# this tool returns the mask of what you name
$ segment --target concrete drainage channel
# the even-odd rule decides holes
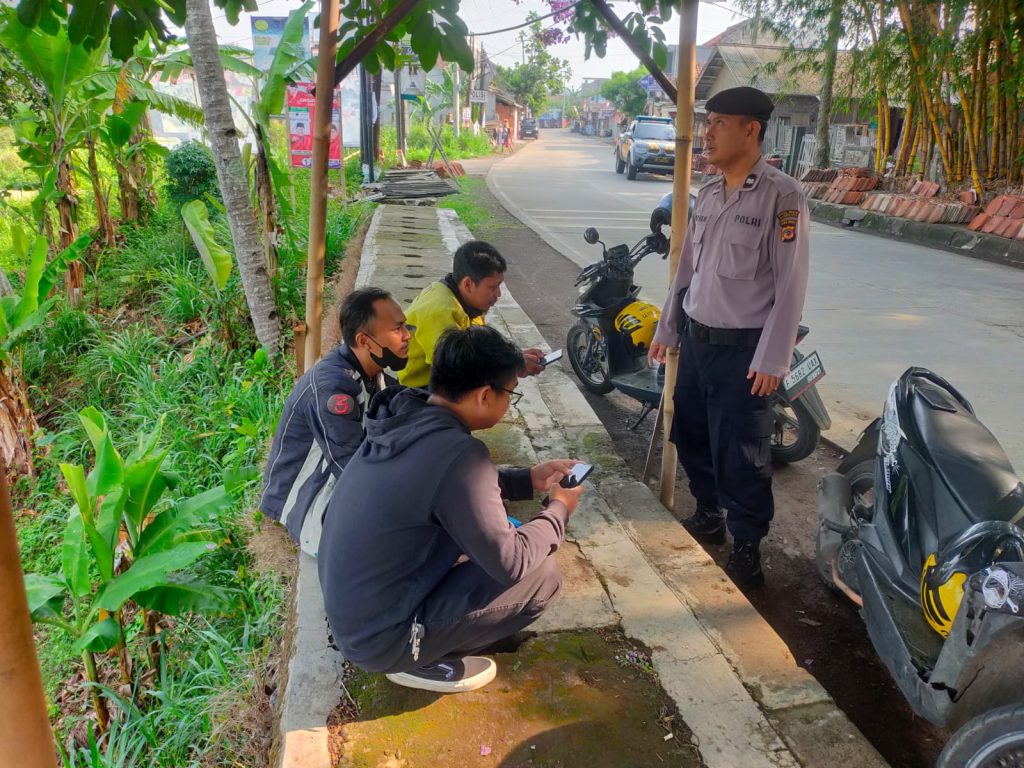
[[[570,378],[554,366],[538,377],[520,381],[524,397],[502,426],[500,440],[514,443],[516,455],[531,460],[570,456],[588,460],[600,468],[569,525],[568,537],[576,547],[565,546],[556,554],[563,569],[573,568],[557,604],[531,629],[541,632],[620,625],[625,634],[649,647],[658,678],[692,732],[703,762],[711,768],[845,765],[849,768],[884,766],[884,761],[837,707],[822,687],[797,665],[784,643],[709,557],[661,505],[646,486],[632,479],[602,424]],[[343,696],[341,655],[329,649],[315,560],[302,554],[299,565],[293,643],[279,726],[280,765],[289,768],[329,768],[327,716]],[[390,290],[406,305],[422,287],[449,271],[454,248],[472,237],[453,210],[384,205],[376,211],[365,242],[357,285],[375,284]],[[539,331],[507,291],[487,320],[523,346],[546,347]],[[577,548],[585,563],[570,564]],[[415,247],[401,236],[415,231]]]

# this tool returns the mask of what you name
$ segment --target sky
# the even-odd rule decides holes
[[[615,71],[628,71],[636,68],[640,63],[621,40],[610,40],[604,59],[594,56],[585,61],[583,41],[572,38],[571,42],[550,47],[552,54],[569,61],[572,72],[571,85],[578,86],[584,78],[608,77]],[[511,26],[524,22],[529,11],[533,10],[542,16],[551,10],[543,0],[526,0],[518,4],[510,0],[461,0],[460,14],[472,33],[480,33]],[[696,42],[701,43],[746,17],[730,9],[727,0],[718,3],[700,2]],[[484,46],[492,61],[509,67],[521,60],[521,47],[517,38],[518,31],[486,36]],[[222,10],[213,6],[214,19],[220,43],[251,47],[250,14],[243,14],[237,26],[229,25]],[[254,15],[285,16],[299,4],[295,0],[267,0],[259,3],[259,11]],[[677,43],[679,31],[678,15],[663,27],[667,43]],[[631,3],[617,2],[612,7],[621,15]]]

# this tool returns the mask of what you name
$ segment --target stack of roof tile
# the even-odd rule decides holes
[[[973,196],[961,195],[959,201],[953,202],[934,200],[940,189],[936,182],[918,181],[911,188],[908,194],[874,194],[867,196],[861,205],[863,209],[877,213],[929,223],[967,224],[978,214],[979,208],[973,204]]]
[[[864,200],[868,192],[878,188],[878,179],[872,175],[868,169],[862,168],[842,169],[822,199],[827,202],[843,205],[860,205]]]
[[[800,178],[801,186],[804,192],[805,196],[811,199],[822,199],[828,192],[832,183],[838,175],[838,171],[831,169],[809,169]]]
[[[995,198],[986,206],[985,210],[974,217],[969,226],[970,230],[1008,238],[1024,240],[1024,195],[1002,195]]]

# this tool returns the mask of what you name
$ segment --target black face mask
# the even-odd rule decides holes
[[[404,358],[399,356],[389,348],[381,344],[375,339],[367,333],[367,337],[380,346],[382,351],[380,356],[369,351],[369,354],[374,363],[382,368],[388,368],[394,371],[400,371],[406,368],[408,361],[408,357]]]

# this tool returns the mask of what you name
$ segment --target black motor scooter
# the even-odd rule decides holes
[[[635,430],[660,403],[664,384],[664,366],[648,368],[647,353],[661,312],[656,306],[639,298],[640,287],[633,283],[635,266],[652,252],[667,258],[670,242],[661,229],[670,222],[671,198],[670,194],[661,200],[651,216],[651,234],[642,238],[631,248],[624,244],[606,248],[595,228],[588,228],[584,233],[585,242],[602,245],[602,260],[584,268],[575,282],[579,295],[572,312],[579,319],[567,333],[566,349],[572,368],[586,389],[598,394],[607,394],[615,389],[642,403],[642,412],[631,428]],[[817,352],[805,356],[795,349],[791,373],[772,397],[775,428],[772,440],[772,455],[774,463],[793,463],[804,459],[815,450],[822,430],[830,427],[831,421],[815,384],[825,373]],[[800,326],[797,339],[798,345],[810,331],[806,326]]]
[[[881,418],[871,424],[836,472],[821,479],[818,491],[817,565],[825,584],[859,604],[873,646],[916,713],[939,726],[958,729],[937,762],[940,768],[1024,766],[1024,546],[1024,532],[1018,525],[1024,516],[1024,488],[999,442],[975,416],[972,406],[952,385],[927,369],[911,368],[892,385]]]

